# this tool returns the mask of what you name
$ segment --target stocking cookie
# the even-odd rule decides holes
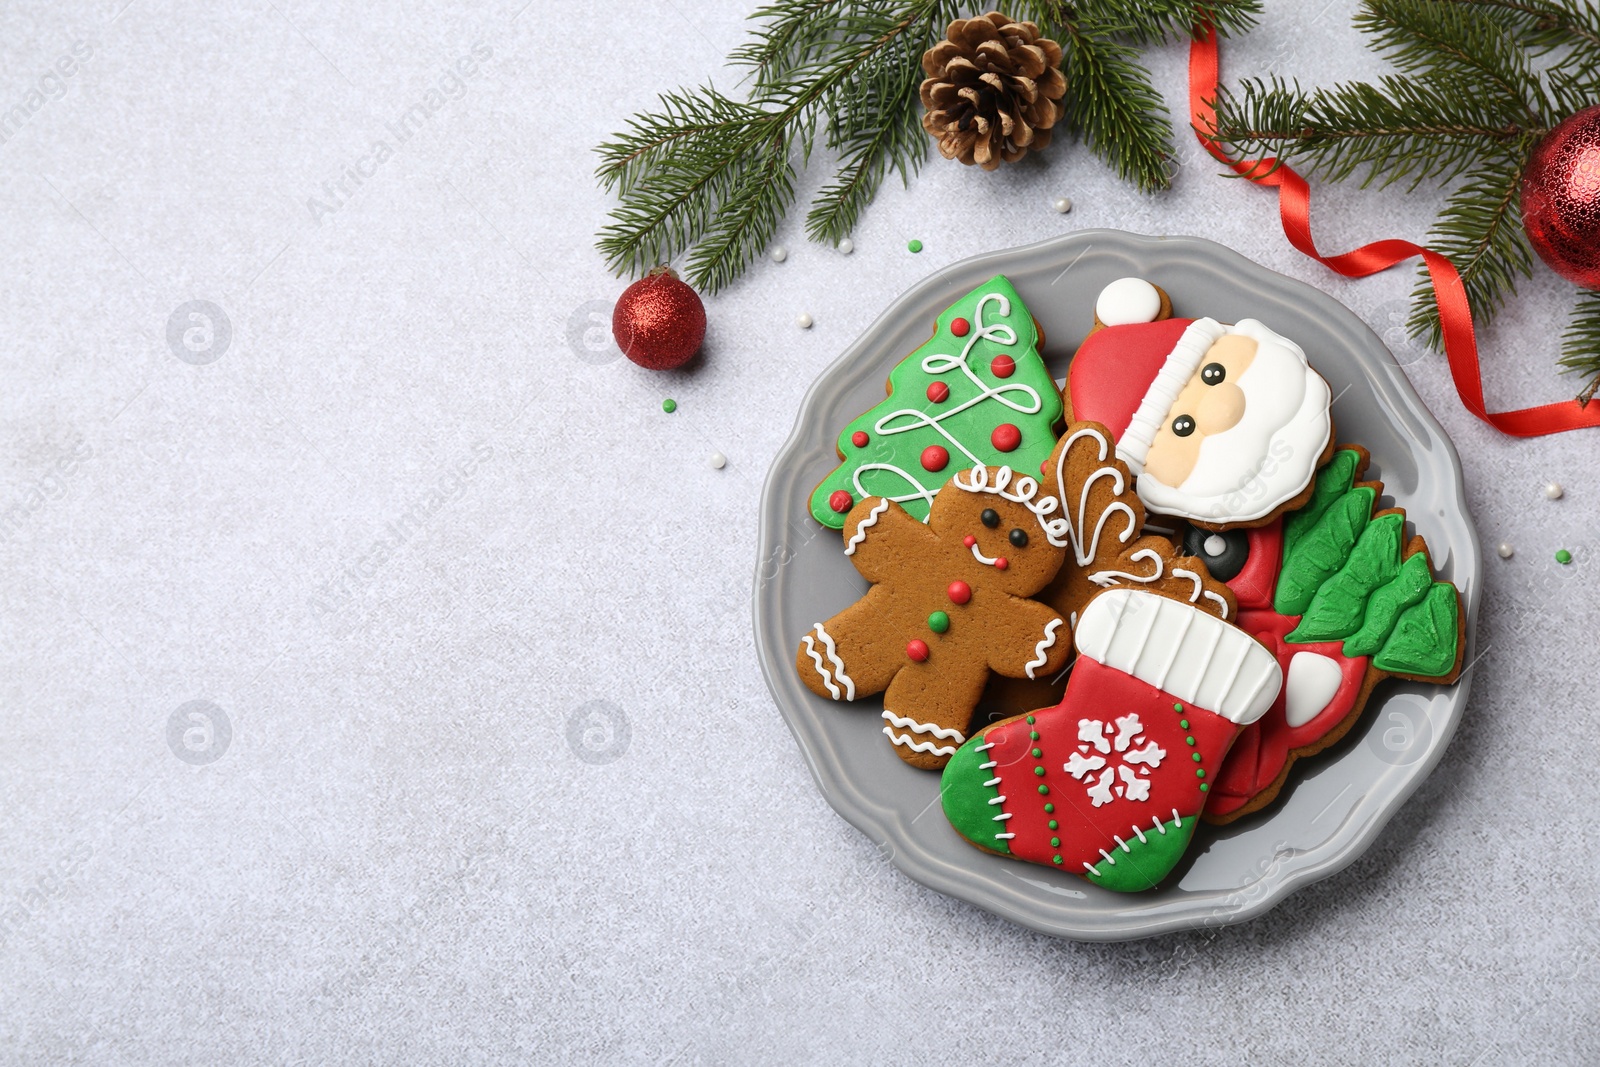
[[[958,300],[938,317],[934,336],[890,371],[885,400],[847,424],[835,444],[842,464],[818,485],[810,497],[810,511],[819,522],[836,529],[844,528],[846,514],[860,501],[876,495],[901,505],[914,518],[925,522],[936,493],[954,472],[978,465],[1007,465],[1018,471],[1032,471],[1050,452],[1061,413],[1060,398],[1054,380],[1039,355],[1040,334],[1030,313],[1006,277],[997,276]]]
[[[1280,690],[1281,672],[1275,657],[1245,633],[1196,607],[1142,590],[1113,588],[1092,599],[1083,612],[1074,638],[1079,654],[1060,704],[985,728],[958,751],[943,773],[940,792],[947,819],[967,841],[987,851],[1075,872],[1098,885],[1121,891],[1145,890],[1161,882],[1183,856],[1207,801],[1211,781],[1239,730],[1264,714]]]
[[[1333,440],[1328,383],[1311,367],[1299,345],[1252,318],[1228,326],[1211,319],[1159,318],[1164,305],[1157,287],[1124,278],[1102,292],[1102,302],[1117,289],[1114,317],[1121,321],[1089,334],[1071,364],[1063,399],[1067,419],[1103,422],[1117,439],[1117,455],[1137,477],[1136,490],[1148,509],[1214,529],[1260,526],[1307,501],[1316,469],[1330,455]],[[1129,321],[1138,313],[1149,313],[1150,320]]]
[[[872,587],[862,599],[804,634],[795,663],[803,682],[820,697],[849,701],[883,692],[883,732],[899,756],[916,767],[941,768],[964,741],[974,709],[990,672],[1029,678],[1056,673],[1065,662],[1071,642],[1064,619],[1046,605],[1027,599],[1053,579],[1065,556],[1067,537],[1056,499],[1042,494],[1035,478],[1017,477],[1009,467],[974,467],[955,476],[936,494],[926,525],[889,498],[867,497],[847,514],[845,552]]]
[[[1220,770],[1205,819],[1222,824],[1270,805],[1284,786],[1294,763],[1335,743],[1356,723],[1376,685],[1390,676],[1448,684],[1459,676],[1464,650],[1465,615],[1454,585],[1434,580],[1424,538],[1405,535],[1406,515],[1401,509],[1373,510],[1383,484],[1360,480],[1370,461],[1364,448],[1341,447],[1319,473],[1309,503],[1267,527],[1220,533],[1192,528],[1183,539],[1234,590],[1239,607],[1238,624],[1272,650],[1285,674],[1284,690],[1263,718],[1244,731]]]

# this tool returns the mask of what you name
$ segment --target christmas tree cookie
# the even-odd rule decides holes
[[[1360,480],[1370,461],[1365,449],[1344,445],[1320,468],[1308,503],[1265,528],[1220,532],[1192,528],[1184,536],[1185,549],[1203,558],[1212,574],[1232,588],[1239,606],[1238,624],[1272,650],[1285,674],[1284,690],[1265,716],[1242,734],[1220,771],[1206,817],[1211,822],[1227,822],[1266,806],[1279,794],[1294,763],[1335,743],[1355,724],[1376,685],[1389,676],[1446,684],[1458,678],[1464,653],[1465,617],[1456,587],[1434,578],[1424,538],[1405,536],[1406,515],[1401,509],[1373,510],[1383,488],[1381,482]]]
[[[1198,607],[1141,589],[1111,589],[1093,598],[1082,612],[1075,636],[1078,656],[1060,704],[988,727],[957,751],[941,776],[941,797],[948,820],[965,839],[984,850],[1074,872],[1107,889],[1136,892],[1159,884],[1179,861],[1193,836],[1216,772],[1239,730],[1264,714],[1279,693],[1282,677],[1276,658],[1247,634]]]
[[[1056,385],[1039,354],[1040,334],[1030,313],[1006,277],[997,276],[962,297],[939,316],[933,338],[892,369],[884,401],[846,425],[835,444],[842,464],[818,485],[810,497],[811,514],[826,526],[843,530],[847,513],[867,497],[888,498],[916,520],[926,521],[937,491],[955,472],[977,466],[1008,466],[1017,471],[1034,472],[1051,451],[1062,407]]]

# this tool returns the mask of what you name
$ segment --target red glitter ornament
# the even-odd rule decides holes
[[[673,370],[688,362],[700,348],[706,331],[706,313],[699,296],[668,267],[660,266],[627,288],[619,298],[613,312],[612,331],[619,348],[634,363],[652,370]]]
[[[1554,272],[1586,288],[1600,289],[1600,104],[1576,113],[1556,126],[1534,149],[1525,172],[1521,192],[1523,224],[1532,247]]]

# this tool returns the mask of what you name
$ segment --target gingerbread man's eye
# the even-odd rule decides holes
[[[1171,425],[1172,431],[1179,437],[1186,437],[1191,435],[1196,428],[1194,419],[1187,415],[1181,415],[1174,419]]]
[[[1202,369],[1201,374],[1202,381],[1209,386],[1220,385],[1226,379],[1226,369],[1222,364],[1214,362],[1205,365]]]
[[[992,529],[997,527],[1000,523],[1000,515],[993,509],[985,509],[981,514],[980,519],[985,526]]]
[[[1019,528],[1013,528],[1009,533],[1009,540],[1012,545],[1018,548],[1026,547],[1029,541],[1028,534],[1023,530]]]

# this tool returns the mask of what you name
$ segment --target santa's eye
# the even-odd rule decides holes
[[[1226,379],[1226,369],[1222,364],[1214,362],[1206,365],[1202,368],[1201,375],[1202,381],[1209,386],[1220,385]]]
[[[1019,528],[1013,528],[1009,534],[1009,540],[1012,545],[1018,548],[1026,547],[1029,541],[1028,534],[1023,530]]]
[[[985,526],[992,529],[997,527],[1000,523],[1000,515],[993,509],[985,509],[981,514],[980,519]]]
[[[1196,425],[1194,419],[1187,415],[1181,415],[1173,420],[1171,427],[1174,434],[1180,437],[1187,437],[1195,431]]]

